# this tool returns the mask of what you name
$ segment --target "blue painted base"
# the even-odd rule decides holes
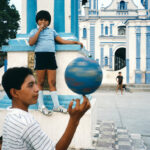
[[[29,36],[28,34],[18,34],[16,38],[17,39],[11,39],[8,41],[8,45],[6,45],[2,46],[2,51],[6,52],[13,51],[11,52],[22,51],[34,51],[35,47],[36,46],[29,46],[28,42]],[[56,44],[56,51],[60,51],[64,50],[63,51],[67,50],[68,52],[68,50],[71,51],[80,51],[81,49],[81,45],[77,44],[70,44],[72,45],[66,44]],[[71,33],[58,33],[60,36],[61,37],[67,40],[72,40],[77,41],[77,38]]]
[[[138,71],[136,71],[135,74],[135,84],[142,84],[142,72]]]
[[[150,71],[147,71],[145,74],[145,82],[146,84],[150,84]]]
[[[58,95],[60,105],[65,106],[63,107],[68,108],[68,106],[71,100],[73,99],[77,99],[77,98],[81,99],[81,103],[83,99],[82,100],[82,96],[78,95]],[[10,100],[6,94],[1,100],[0,98],[0,108],[5,109],[11,106],[12,105],[12,101],[11,98]],[[53,108],[53,103],[50,95],[44,95],[44,103],[46,107],[50,110],[54,109]],[[30,109],[37,110],[38,108],[38,103],[33,105],[32,105],[28,108]],[[92,96],[91,98],[91,95],[88,95],[89,100],[91,100]],[[74,105],[75,107],[75,104]]]

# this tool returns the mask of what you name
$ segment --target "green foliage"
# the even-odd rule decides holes
[[[16,37],[17,31],[19,27],[20,16],[18,11],[17,11],[15,6],[13,5],[10,6],[10,0],[0,0],[0,48],[2,45],[6,45],[9,39],[14,38]]]

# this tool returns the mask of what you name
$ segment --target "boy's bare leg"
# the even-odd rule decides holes
[[[121,89],[121,93],[123,96],[123,85],[122,84],[120,85]]]
[[[45,80],[46,70],[36,70],[37,78],[37,84],[39,88],[39,90],[43,90],[44,82]]]
[[[119,88],[119,84],[118,84],[116,89],[116,93],[117,93]]]
[[[47,74],[49,87],[50,91],[56,91],[56,70],[47,70]]]

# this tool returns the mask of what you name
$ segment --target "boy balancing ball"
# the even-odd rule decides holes
[[[65,80],[68,87],[74,92],[78,94],[84,95],[89,94],[94,92],[98,89],[101,84],[102,80],[102,71],[100,65],[94,60],[84,57],[80,57],[75,59],[71,62],[70,62],[65,71]]]
[[[76,104],[74,108],[72,107],[75,101],[71,101],[68,107],[68,112],[69,116],[68,123],[65,130],[64,129],[64,133],[58,141],[57,143],[56,143],[50,139],[48,135],[41,129],[40,125],[28,111],[28,107],[33,104],[37,103],[39,89],[37,85],[31,69],[22,67],[15,67],[13,68],[9,68],[4,74],[2,78],[2,85],[9,98],[12,99],[12,108],[8,110],[8,114],[6,115],[5,120],[3,126],[3,133],[2,150],[67,150],[76,131],[77,127],[79,124],[80,120],[82,117],[90,107],[90,103],[87,97],[83,95],[83,101],[81,104],[79,99],[76,99]]]

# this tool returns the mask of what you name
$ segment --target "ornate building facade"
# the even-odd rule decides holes
[[[86,4],[82,6],[81,1],[79,1],[79,33],[80,41],[83,42],[86,48],[91,54],[93,58],[98,61],[102,68],[104,73],[104,78],[103,83],[108,84],[112,84],[116,83],[115,78],[119,71],[123,72],[124,79],[124,83],[131,84],[150,84],[150,34],[150,22],[148,14],[148,0],[141,0],[136,3],[132,0],[110,0],[106,5],[106,1],[102,0],[89,0]]]

